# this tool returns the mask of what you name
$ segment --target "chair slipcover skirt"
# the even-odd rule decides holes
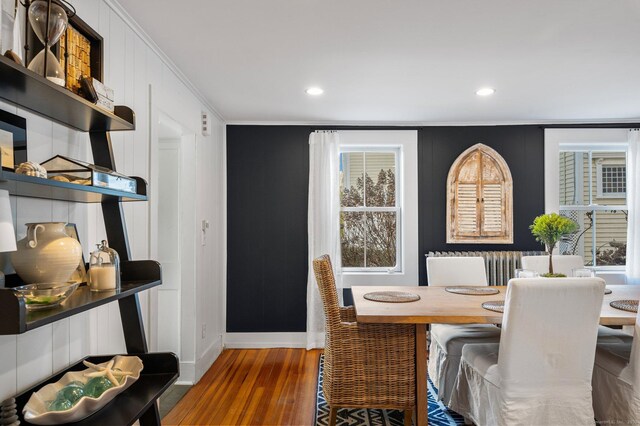
[[[497,365],[499,344],[474,344],[464,346],[457,386],[450,403],[451,409],[468,417],[477,425],[483,426],[544,425],[594,425],[591,394],[588,390],[577,388],[556,389],[556,392],[526,393],[519,397],[516,394],[506,399],[500,391],[501,381]]]
[[[429,357],[428,368],[429,376],[438,390],[437,399],[442,400],[445,405],[449,404],[452,392],[455,390],[457,377],[463,346],[469,343],[489,343],[498,342],[500,337],[500,329],[494,325],[480,324],[464,326],[444,324],[432,324],[431,329],[431,341],[429,349]]]

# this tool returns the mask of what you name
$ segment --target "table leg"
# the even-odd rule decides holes
[[[416,369],[416,389],[417,405],[416,409],[417,413],[416,418],[416,426],[428,426],[428,421],[427,370],[427,329],[426,324],[416,324]]]

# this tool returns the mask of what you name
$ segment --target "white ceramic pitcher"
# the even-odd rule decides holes
[[[80,263],[82,256],[82,248],[79,242],[73,238],[69,237],[65,230],[65,222],[52,222],[48,223],[27,223],[27,236],[17,243],[17,251],[12,253],[11,260],[16,272],[26,284],[34,283],[67,282]]]

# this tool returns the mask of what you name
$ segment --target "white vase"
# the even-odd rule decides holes
[[[82,247],[77,240],[68,236],[65,231],[65,222],[52,222],[50,223],[33,223],[27,224],[27,236],[17,243],[17,251],[12,253],[11,257],[12,263],[16,272],[24,282],[28,284],[33,283],[64,282],[68,281],[73,273],[79,265],[82,257]]]

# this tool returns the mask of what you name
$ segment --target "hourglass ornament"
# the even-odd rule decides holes
[[[45,77],[52,82],[61,86],[65,86],[65,75],[59,61],[51,50],[51,46],[55,45],[66,30],[68,23],[68,17],[63,7],[52,0],[36,0],[29,5],[28,14],[28,19],[37,37],[44,44],[44,49],[36,55],[27,68],[36,73]]]

